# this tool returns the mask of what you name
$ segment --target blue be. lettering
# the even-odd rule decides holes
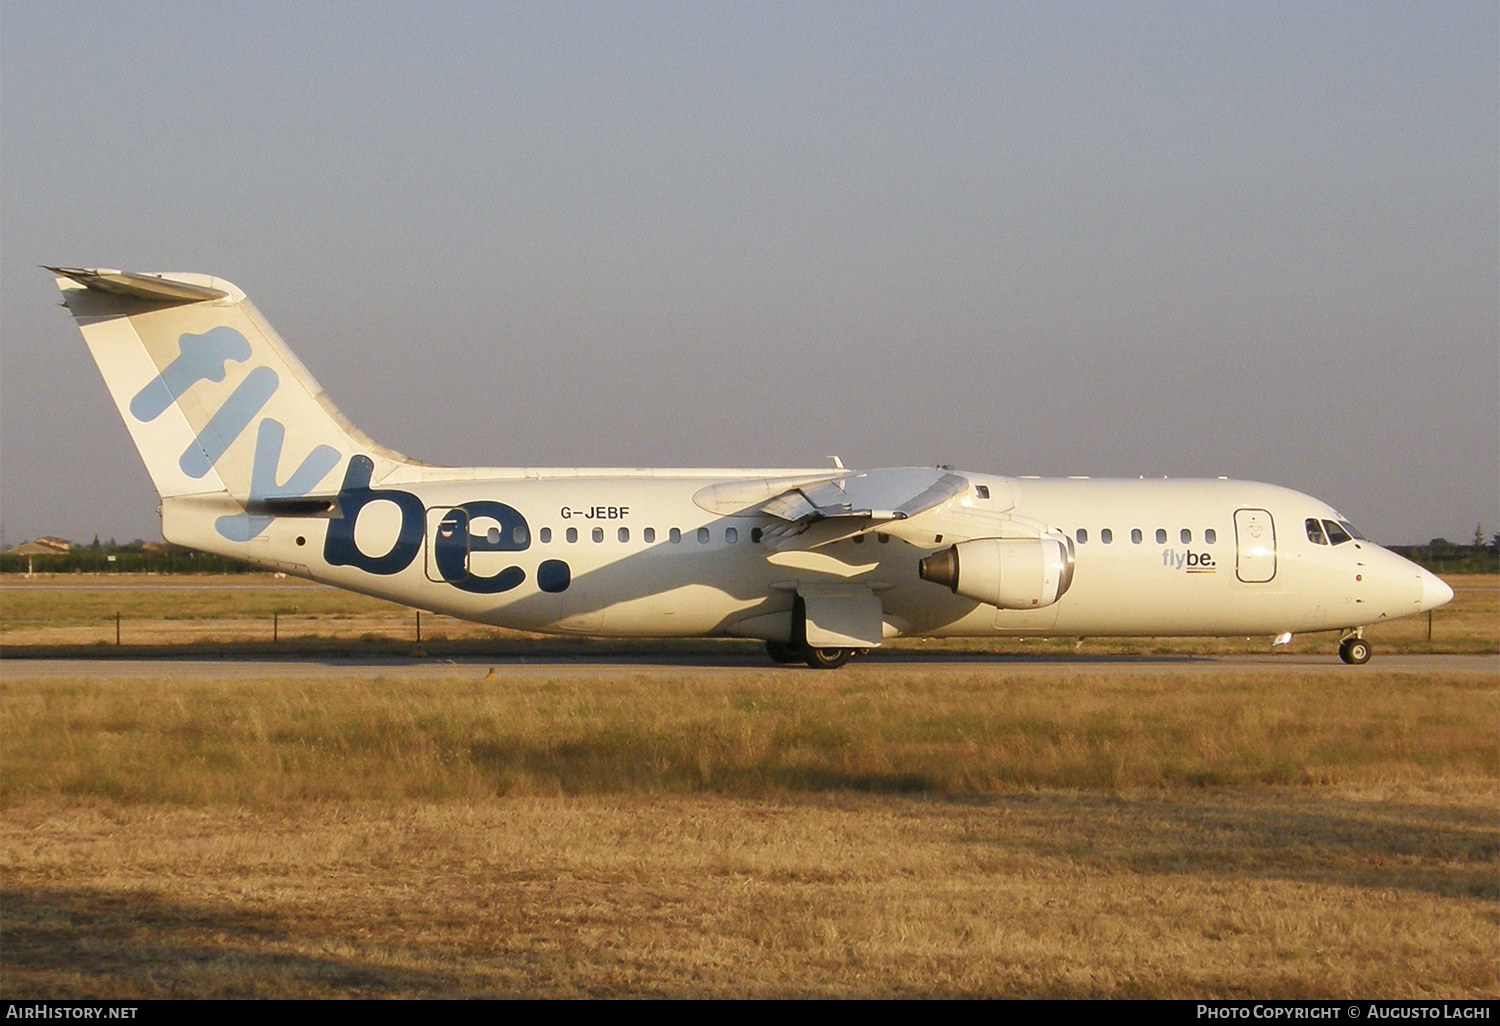
[[[510,590],[524,582],[526,574],[520,566],[507,566],[492,576],[477,576],[470,573],[469,558],[471,553],[522,551],[530,546],[529,530],[523,516],[512,507],[493,501],[474,501],[450,509],[441,522],[433,540],[433,559],[441,578],[461,590],[479,594],[494,594]],[[500,526],[479,534],[470,533],[470,523],[479,517],[497,521]]]
[[[330,521],[324,544],[324,560],[332,566],[351,566],[377,575],[394,575],[407,568],[420,552],[423,540],[425,513],[421,500],[411,493],[395,489],[371,489],[370,482],[374,467],[373,461],[365,455],[356,455],[350,460],[338,498],[339,516]],[[395,503],[400,512],[401,520],[396,541],[388,553],[373,557],[361,552],[355,542],[355,529],[361,510],[370,503],[383,500]]]

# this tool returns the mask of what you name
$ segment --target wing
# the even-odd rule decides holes
[[[905,520],[969,492],[972,483],[962,475],[942,469],[892,468],[850,473],[836,478],[798,483],[759,505],[759,511],[777,518],[785,523],[765,529],[765,535],[769,543],[784,547],[792,539],[827,521],[809,536],[800,540],[797,547],[811,548],[876,529],[891,522]]]
[[[966,492],[971,487],[968,479],[953,472],[915,468],[895,468],[854,473],[834,479],[804,483],[788,489],[760,506],[761,511],[792,523],[835,517],[866,517],[879,521],[905,519]]]
[[[977,490],[967,476],[944,468],[889,468],[863,471],[841,469],[793,477],[731,480],[707,486],[694,495],[694,502],[705,510],[726,516],[768,514],[777,520],[762,530],[768,548],[792,558],[801,569],[823,573],[836,572],[834,567],[803,566],[803,557],[836,541],[879,530],[924,547],[966,538],[999,534],[997,517],[1014,506],[1008,486],[998,479],[987,479],[987,489]],[[965,497],[971,493],[994,495],[973,509]],[[869,570],[868,566],[845,568],[838,576],[848,576]],[[771,561],[780,564],[787,562],[772,555]]]

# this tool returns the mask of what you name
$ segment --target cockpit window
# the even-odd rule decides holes
[[[1305,523],[1308,540],[1316,544],[1322,545],[1327,544],[1319,520],[1315,518],[1308,518]]]
[[[1365,536],[1358,530],[1348,520],[1341,520],[1337,522],[1356,540],[1367,540]]]
[[[1345,531],[1340,525],[1330,520],[1324,520],[1323,524],[1326,530],[1330,544],[1337,545],[1353,540],[1350,534]]]

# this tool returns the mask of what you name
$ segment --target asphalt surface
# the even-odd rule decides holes
[[[528,657],[441,659],[398,658],[340,659],[309,657],[281,659],[242,658],[236,659],[117,658],[103,659],[7,659],[0,663],[0,679],[13,680],[48,678],[121,679],[278,679],[319,680],[486,678],[492,672],[498,681],[565,677],[584,678],[623,676],[669,679],[686,675],[733,676],[756,671],[780,671],[789,675],[816,673],[800,665],[781,667],[757,657],[686,656],[666,662],[656,655],[637,658]],[[1001,656],[891,652],[873,654],[823,675],[829,681],[897,670],[926,674],[972,675],[978,672],[1001,679],[1008,675],[1195,675],[1274,670],[1336,674],[1476,672],[1500,676],[1500,655],[1377,655],[1365,666],[1346,666],[1334,655],[1257,654],[1203,657]]]

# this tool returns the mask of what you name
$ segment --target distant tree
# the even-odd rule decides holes
[[[1489,546],[1489,549],[1492,554],[1500,554],[1500,532],[1496,532],[1491,538]]]
[[[1476,524],[1473,540],[1473,547],[1476,551],[1482,549],[1484,545],[1484,537],[1482,528],[1482,524]]]
[[[1427,546],[1430,550],[1441,551],[1450,550],[1455,546],[1445,538],[1438,537],[1430,540]]]
[[[96,533],[90,546],[91,549],[97,552],[101,549],[101,542],[98,535]]]

